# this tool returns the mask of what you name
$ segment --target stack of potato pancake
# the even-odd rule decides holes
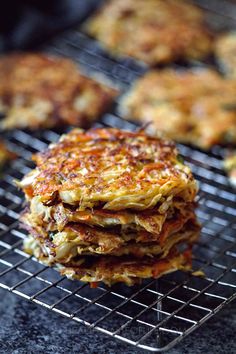
[[[93,283],[101,281],[109,285],[118,282],[123,282],[129,285],[139,282],[143,278],[157,277],[178,269],[191,269],[191,246],[198,238],[199,228],[194,211],[197,186],[190,169],[182,163],[174,143],[167,140],[146,135],[143,131],[131,132],[102,128],[85,131],[76,129],[61,137],[59,142],[50,146],[45,152],[39,153],[33,157],[36,167],[18,183],[24,191],[28,205],[22,216],[22,223],[30,234],[25,243],[25,250],[46,264],[57,266],[62,274],[71,278]]]

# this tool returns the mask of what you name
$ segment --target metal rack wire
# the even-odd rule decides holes
[[[22,208],[22,193],[16,189],[13,181],[20,178],[32,168],[31,154],[46,148],[48,144],[57,140],[60,132],[49,130],[32,134],[26,131],[15,130],[5,137],[11,150],[16,151],[20,157],[9,166],[0,179],[0,287],[12,292],[62,315],[74,321],[81,323],[141,348],[156,351],[168,349],[180,341],[236,297],[236,194],[230,186],[222,168],[223,149],[217,146],[209,153],[179,143],[180,152],[191,167],[200,186],[198,216],[203,225],[201,238],[194,250],[194,269],[202,269],[206,275],[204,278],[180,272],[168,275],[157,281],[147,280],[140,286],[129,287],[116,285],[108,289],[102,285],[95,289],[90,289],[88,285],[70,281],[58,274],[55,270],[38,263],[36,259],[23,252],[22,243],[26,233],[19,228],[18,221]],[[132,81],[146,70],[145,66],[130,59],[116,61],[104,53],[95,41],[88,38],[81,32],[76,30],[67,32],[44,49],[69,56],[78,61],[90,75],[92,71],[104,73],[124,91]],[[97,125],[114,126],[126,129],[135,129],[135,124],[120,119],[115,109],[103,116]]]

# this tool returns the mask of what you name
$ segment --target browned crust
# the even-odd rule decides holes
[[[28,199],[38,195],[43,203],[50,205],[55,204],[56,200],[61,200],[67,203],[78,205],[82,210],[100,205],[104,208],[112,210],[132,209],[144,209],[154,207],[164,194],[164,198],[178,196],[187,202],[192,202],[196,194],[197,188],[190,169],[178,160],[178,152],[173,143],[167,140],[151,137],[142,132],[129,132],[106,128],[102,129],[92,129],[85,132],[75,129],[63,137],[59,142],[44,152],[33,156],[38,168],[34,170],[18,184],[24,191]]]

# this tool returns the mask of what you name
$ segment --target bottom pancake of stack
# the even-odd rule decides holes
[[[131,226],[126,229],[119,226],[108,228],[80,223],[69,223],[64,226],[61,231],[56,230],[56,224],[54,220],[44,224],[40,216],[27,210],[22,216],[23,227],[28,230],[30,235],[25,242],[25,250],[36,257],[45,264],[56,266],[62,274],[70,278],[95,283],[102,281],[108,285],[118,282],[123,282],[128,285],[132,285],[138,282],[143,278],[157,278],[164,274],[177,270],[191,270],[191,245],[198,239],[199,227],[195,217],[193,206],[189,205],[187,210],[175,211],[171,217],[166,219],[161,228],[161,232],[151,233],[142,228],[134,230]],[[184,246],[179,253],[178,246]],[[160,219],[164,216],[160,214]]]
[[[180,253],[173,247],[166,258],[145,256],[141,258],[133,256],[122,256],[118,257],[108,256],[103,256],[93,257],[95,256],[78,257],[72,258],[68,263],[55,263],[55,268],[59,270],[61,274],[71,279],[79,280],[91,283],[91,287],[96,287],[98,282],[102,282],[110,286],[115,283],[122,282],[130,286],[141,282],[142,279],[149,278],[158,278],[165,274],[178,270],[191,271],[192,254],[190,249]],[[47,256],[40,243],[29,237],[25,243],[25,248],[26,252],[35,256],[43,263],[47,265],[51,263],[50,256]]]

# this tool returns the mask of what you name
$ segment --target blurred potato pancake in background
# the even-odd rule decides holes
[[[102,44],[106,48],[116,55],[127,55],[143,61],[150,65],[166,63],[180,59],[199,59],[204,57],[212,51],[211,37],[204,21],[204,15],[202,10],[186,1],[176,0],[113,0],[106,3],[87,23],[85,28],[88,33],[98,39]]]
[[[123,117],[145,123],[150,122],[150,128],[154,131],[161,131],[174,140],[192,144],[204,149],[209,149],[215,144],[221,144],[236,143],[236,101],[235,97],[236,87],[236,80],[225,79],[216,72],[209,69],[204,69],[180,71],[175,71],[170,69],[166,69],[161,71],[151,71],[135,82],[129,92],[125,94],[120,101],[119,112]]]
[[[87,127],[105,111],[111,103],[117,93],[115,90],[108,87],[82,75],[76,65],[71,60],[60,57],[47,56],[46,54],[29,53],[25,54],[12,54],[4,56],[0,58],[0,111],[5,117],[1,123],[2,129],[24,128],[35,129],[57,127],[63,125],[73,125],[81,127]]]

